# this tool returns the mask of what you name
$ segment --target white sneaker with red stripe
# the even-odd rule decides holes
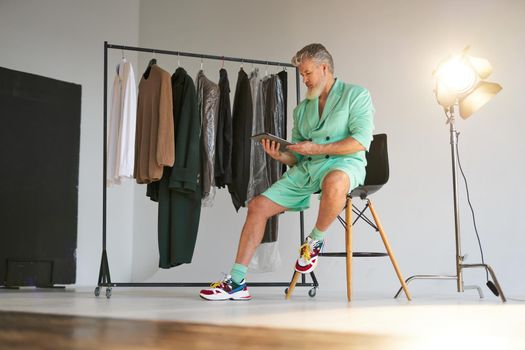
[[[209,288],[204,289],[200,291],[200,297],[204,299],[212,301],[225,300],[251,300],[251,296],[247,288],[246,282],[243,278],[239,285],[232,280],[230,275],[227,275],[223,280],[211,284]]]
[[[296,262],[295,269],[296,271],[304,274],[312,272],[316,267],[318,263],[318,256],[322,249],[324,243],[325,242],[313,239],[309,236],[308,236],[300,248],[300,256]]]

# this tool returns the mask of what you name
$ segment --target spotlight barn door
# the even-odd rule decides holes
[[[77,223],[81,86],[44,77],[7,69],[0,67],[0,285],[17,286],[51,286],[55,284],[70,284],[75,282],[76,270]]]

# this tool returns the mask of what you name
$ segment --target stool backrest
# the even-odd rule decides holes
[[[373,136],[369,151],[366,154],[367,163],[366,170],[366,176],[364,184],[366,186],[374,186],[386,184],[389,178],[389,168],[387,144],[387,134],[377,134]]]

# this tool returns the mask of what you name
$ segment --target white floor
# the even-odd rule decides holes
[[[480,299],[474,294],[459,293],[451,296],[417,297],[412,301],[368,297],[364,298],[357,297],[350,303],[346,303],[345,292],[333,292],[319,291],[315,298],[308,297],[306,288],[298,287],[291,301],[285,301],[283,288],[250,288],[254,299],[250,301],[207,302],[197,296],[199,288],[113,288],[112,298],[108,299],[104,296],[104,289],[98,298],[93,295],[93,288],[83,288],[60,290],[0,290],[0,310],[131,319],[156,320],[167,320],[226,325],[274,327],[280,328],[325,330],[341,332],[364,333],[416,338],[413,349],[525,349],[525,302],[511,301],[504,304],[494,298]]]

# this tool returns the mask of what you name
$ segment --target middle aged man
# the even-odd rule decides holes
[[[317,267],[318,255],[322,249],[325,232],[345,206],[347,193],[364,182],[366,161],[365,152],[369,147],[372,140],[374,110],[369,92],[363,87],[345,83],[334,77],[334,68],[332,56],[322,44],[310,44],[298,51],[291,61],[297,67],[307,88],[307,97],[294,109],[292,139],[295,144],[282,151],[279,144],[268,140],[263,140],[262,144],[265,151],[269,156],[291,167],[281,178],[263,193],[248,203],[248,213],[240,238],[236,259],[229,275],[200,292],[201,297],[208,300],[250,300],[251,296],[247,288],[245,278],[247,267],[263,237],[266,221],[272,216],[285,211],[299,211],[308,208],[311,194],[321,190],[320,206],[315,226],[300,248],[300,255],[295,264],[296,271],[307,274]]]

